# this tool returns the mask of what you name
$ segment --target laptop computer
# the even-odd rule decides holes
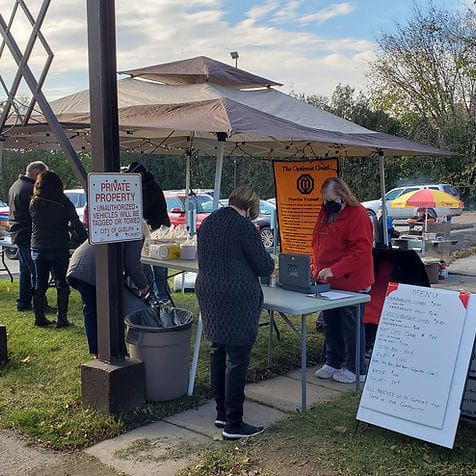
[[[282,288],[287,290],[310,294],[324,292],[330,289],[330,283],[318,283],[311,275],[311,264],[310,257],[306,255],[290,254],[281,253],[279,259],[279,277]]]

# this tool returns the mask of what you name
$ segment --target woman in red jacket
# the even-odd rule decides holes
[[[313,235],[313,276],[320,281],[328,281],[332,288],[356,292],[368,292],[374,281],[373,259],[372,255],[373,237],[372,226],[366,210],[360,204],[344,181],[336,177],[326,179],[322,187],[322,193],[324,204],[318,216]],[[355,367],[355,340],[356,319],[361,319],[360,380],[364,382],[366,371],[365,356],[364,327],[362,321],[363,305],[358,306],[349,306],[323,312],[324,328],[326,337],[327,355],[326,364],[315,373],[318,378],[333,379],[342,383],[352,383],[356,382]]]

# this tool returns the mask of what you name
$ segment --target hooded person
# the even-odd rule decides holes
[[[167,203],[162,189],[153,176],[143,165],[137,162],[133,162],[123,169],[125,173],[139,173],[142,178],[143,200],[143,217],[151,232],[163,226],[170,227],[171,223],[167,210]],[[168,269],[163,267],[153,266],[154,279],[156,286],[157,296],[160,301],[165,302],[170,301],[170,291],[168,285]]]

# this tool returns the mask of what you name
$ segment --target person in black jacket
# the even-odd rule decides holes
[[[259,320],[263,299],[259,278],[270,275],[274,268],[274,260],[267,254],[255,225],[250,221],[259,215],[259,196],[248,187],[238,187],[229,197],[229,206],[214,212],[202,222],[198,238],[198,253],[199,271],[196,283],[196,291],[203,319],[206,336],[211,343],[211,382],[217,410],[216,426],[223,429],[223,437],[230,439],[235,439],[254,435],[262,432],[263,428],[249,425],[243,422],[243,410],[245,381],[251,350],[257,336]]]
[[[25,175],[21,174],[9,189],[9,209],[10,235],[12,239],[12,243],[16,245],[18,249],[19,265],[19,294],[17,300],[17,311],[31,311],[32,307],[32,298],[36,280],[35,269],[31,256],[31,247],[30,249],[32,224],[29,209],[30,201],[33,194],[33,189],[35,181],[38,175],[49,169],[41,160],[28,164]]]
[[[69,262],[69,243],[70,239],[69,230],[70,225],[81,242],[87,240],[87,233],[78,216],[72,203],[64,194],[62,181],[55,172],[46,171],[39,174],[35,183],[33,195],[30,205],[30,214],[32,221],[32,233],[31,242],[32,258],[35,265],[36,275],[36,282],[33,303],[35,315],[35,326],[46,326],[50,324],[45,315],[45,296],[48,285],[49,272],[53,272],[55,277],[57,290],[57,328],[66,327],[70,325],[67,319],[67,315],[70,290],[66,278],[66,274]]]
[[[167,206],[164,194],[160,186],[155,180],[153,175],[141,164],[137,162],[132,162],[125,170],[126,173],[140,173],[142,178],[143,200],[143,213],[144,219],[152,232],[162,226],[170,227],[171,223],[167,211]],[[163,267],[153,266],[154,279],[156,286],[157,296],[160,301],[168,301],[170,297],[170,291],[168,287],[168,269]]]

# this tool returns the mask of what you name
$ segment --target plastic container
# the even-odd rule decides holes
[[[193,316],[189,311],[173,308],[162,308],[159,317],[153,309],[150,308],[134,312],[126,316],[125,321],[127,328],[126,342],[128,343],[130,356],[143,362],[145,367],[146,401],[164,401],[176,399],[186,394],[189,376]]]

